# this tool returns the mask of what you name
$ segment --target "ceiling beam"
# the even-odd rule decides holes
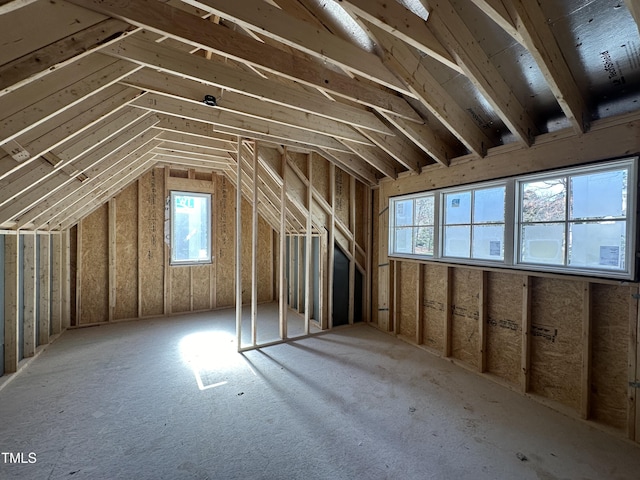
[[[385,176],[393,179],[397,178],[398,170],[398,165],[392,157],[384,151],[379,149],[378,147],[373,147],[343,140],[341,140],[351,151]]]
[[[247,130],[262,134],[267,134],[279,138],[292,139],[304,144],[313,145],[330,148],[345,149],[337,140],[329,136],[264,120],[222,111],[213,107],[179,100],[155,94],[148,93],[132,101],[132,105],[149,110],[196,120],[220,126]]]
[[[124,84],[146,89],[156,94],[190,102],[196,105],[201,106],[206,95],[213,95],[216,99],[216,105],[208,108],[212,110],[250,117],[334,137],[346,139],[366,144],[372,144],[367,138],[353,129],[350,125],[313,114],[296,110],[232,92],[225,92],[221,95],[218,90],[189,79],[161,74],[150,72],[123,80]]]
[[[406,83],[418,99],[469,151],[478,156],[483,156],[491,143],[488,137],[473,121],[472,117],[460,107],[456,101],[439,83],[422,63],[420,55],[414,50],[402,41],[372,26],[373,32],[384,50],[385,60]]]
[[[640,33],[640,4],[636,1],[638,0],[625,0],[625,3],[628,9],[635,20],[636,24],[638,28],[638,32]]]
[[[81,102],[42,123],[36,127],[27,131],[15,139],[22,148],[27,151],[30,157],[26,162],[18,163],[8,154],[0,158],[0,181],[22,168],[31,168],[30,164],[43,153],[63,143],[68,139],[83,132],[108,115],[122,108],[130,101],[139,95],[139,91],[120,85],[113,85],[87,98]]]
[[[1,66],[0,71],[0,96],[4,95],[61,67],[68,62],[77,60],[81,57],[88,55],[100,45],[118,33],[123,32],[128,27],[127,23],[113,19],[108,19],[59,40]]]
[[[116,182],[121,172],[134,168],[142,156],[150,152],[159,142],[153,138],[150,130],[119,150],[114,152],[101,161],[93,165],[88,173],[88,178],[83,182],[75,184],[73,189],[66,185],[23,214],[19,220],[20,224],[31,223],[37,225],[51,222],[50,225],[55,225],[61,222],[60,216],[75,205],[81,210],[87,203],[86,195],[94,191],[102,185],[108,185]]]
[[[169,90],[168,82],[176,79],[175,74],[224,89],[225,95],[229,92],[235,92],[283,106],[369,129],[389,134],[388,128],[370,112],[361,107],[350,106],[336,101],[328,101],[325,95],[301,90],[297,84],[294,88],[274,80],[263,78],[253,73],[234,68],[224,63],[208,61],[204,58],[179,51],[144,39],[142,35],[134,35],[102,49],[103,52],[150,67],[130,76],[127,81],[141,87],[148,87],[155,90],[164,87]],[[163,75],[155,70],[159,69],[172,76]]]
[[[324,150],[320,148],[313,150],[318,154],[344,170],[365,184],[372,186],[378,184],[378,176],[376,171],[370,167],[368,163],[364,162],[360,157],[352,153],[347,153],[333,150]]]
[[[9,141],[44,122],[52,117],[84,100],[88,96],[94,95],[141,67],[132,63],[98,54],[93,54],[56,71],[39,80],[24,86],[10,93],[0,97],[0,113],[3,117],[0,121],[0,144]]]
[[[477,88],[496,113],[522,145],[530,145],[538,131],[532,119],[516,97],[503,78],[474,37],[449,0],[434,0],[429,5],[434,8],[430,15],[428,24],[436,36],[448,49],[473,85]]]
[[[366,0],[340,0],[340,4],[347,10],[419,50],[438,60],[459,73],[464,73],[452,56],[426,25],[426,21],[396,1],[385,2]]]
[[[417,148],[414,143],[407,141],[403,136],[392,136],[384,135],[374,132],[369,132],[363,129],[358,129],[362,134],[370,140],[378,147],[385,152],[408,170],[414,172],[419,172],[421,165],[425,164],[426,158],[422,151]]]
[[[184,0],[188,3],[209,11],[235,23],[316,57],[323,61],[328,61],[370,80],[402,93],[406,93],[404,86],[382,63],[379,57],[323,29],[317,28],[277,7],[270,5],[262,0],[245,0],[241,2],[230,2],[226,0]]]
[[[278,49],[254,40],[223,26],[184,12],[162,3],[149,0],[138,0],[134,2],[121,2],[117,0],[68,0],[72,3],[107,14],[153,31],[229,58],[340,96],[362,104],[379,108],[389,112],[403,112],[407,116],[412,116],[411,108],[403,98],[380,89],[370,86],[325,67],[319,62],[311,61],[285,53]]]
[[[449,165],[449,159],[456,157],[456,152],[433,132],[433,131],[427,124],[417,124],[413,122],[408,122],[403,119],[387,114],[384,111],[379,113],[408,138],[414,142],[417,146],[437,162],[445,167]]]

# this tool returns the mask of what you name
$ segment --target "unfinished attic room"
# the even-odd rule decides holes
[[[640,476],[640,243],[639,239],[640,69],[640,1],[625,0],[0,0],[0,479],[234,479],[637,480]]]

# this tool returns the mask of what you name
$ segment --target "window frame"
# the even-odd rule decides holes
[[[169,197],[170,206],[169,211],[169,231],[170,240],[169,244],[170,250],[170,265],[175,266],[204,265],[212,263],[212,197],[211,193],[196,192],[180,190],[171,190]],[[175,258],[175,254],[177,250],[175,241],[177,237],[176,232],[175,196],[186,196],[206,199],[207,210],[206,221],[206,228],[208,241],[207,246],[206,258],[198,259],[194,259],[190,258],[185,260]]]
[[[396,230],[399,228],[410,228],[413,230],[422,227],[433,227],[433,252],[431,255],[425,254],[405,253],[407,252],[396,253],[397,256],[406,256],[409,258],[432,258],[436,255],[439,231],[438,224],[438,218],[439,200],[437,196],[429,192],[422,192],[398,197],[392,202],[390,201],[389,208],[394,214],[389,216],[389,235],[388,240],[389,244],[389,248],[396,246]],[[420,225],[415,223],[415,200],[422,198],[430,198],[434,197],[434,223],[427,225]],[[414,201],[414,205],[413,222],[409,225],[403,225],[396,228],[395,221],[395,207],[396,203],[408,200]],[[412,251],[414,248],[414,233],[412,230]]]
[[[528,270],[570,274],[627,280],[634,280],[636,273],[636,224],[638,185],[637,180],[638,156],[628,158],[556,170],[521,176],[515,178],[515,195],[516,207],[514,221],[514,246],[513,263],[515,267]],[[628,169],[627,184],[625,231],[625,270],[618,270],[601,268],[570,266],[569,261],[569,231],[571,224],[580,223],[595,223],[596,220],[572,220],[570,211],[571,185],[571,178],[587,174],[600,173],[623,169]],[[555,179],[565,177],[567,181],[565,197],[565,210],[564,221],[550,221],[546,223],[562,223],[564,230],[563,240],[564,244],[563,265],[543,264],[521,261],[522,233],[522,225],[529,222],[522,221],[522,184],[538,181]],[[618,217],[611,221],[619,221]]]
[[[638,173],[638,155],[624,158],[510,177],[504,179],[470,184],[389,197],[389,232],[388,257],[441,263],[491,267],[530,271],[566,274],[577,276],[606,278],[635,282],[637,273],[637,255]],[[612,222],[625,222],[625,244],[623,253],[625,257],[625,269],[597,268],[590,266],[576,266],[568,263],[568,248],[564,248],[563,265],[555,265],[521,261],[522,233],[522,213],[523,205],[522,190],[525,183],[566,177],[569,185],[572,177],[627,169],[626,216],[624,220],[619,217],[611,218]],[[474,223],[473,212],[475,192],[499,186],[505,186],[504,255],[503,260],[496,260],[473,258],[473,226],[478,224]],[[395,252],[395,204],[400,201],[419,198],[431,195],[434,199],[434,222],[435,226],[433,255]],[[469,258],[446,256],[444,251],[445,207],[444,203],[445,195],[471,191],[470,246]],[[575,224],[597,223],[603,219],[571,219],[569,204],[572,187],[567,186],[565,202],[564,241],[568,241],[570,235],[567,230]]]

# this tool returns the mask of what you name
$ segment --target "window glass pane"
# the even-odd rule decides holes
[[[617,217],[624,217],[626,213],[627,170],[625,169],[571,177],[571,219],[579,219]]]
[[[504,225],[475,225],[473,229],[472,256],[474,258],[492,260],[504,260]]]
[[[449,225],[454,224],[471,224],[471,191],[466,192],[461,192],[445,194],[444,196],[445,200],[445,224]]]
[[[395,229],[395,253],[413,253],[413,243],[412,239],[413,235],[413,229],[409,227],[399,228]]]
[[[565,220],[566,207],[565,203],[566,193],[566,177],[562,178],[531,182],[522,183],[522,221],[527,222],[536,222],[559,221]]]
[[[434,225],[434,203],[435,201],[433,196],[429,196],[427,197],[417,198],[415,201],[416,214],[415,225]]]
[[[415,230],[415,247],[414,254],[427,255],[432,256],[434,251],[434,227],[417,227]]]
[[[603,222],[578,223],[570,225],[569,266],[604,269],[626,270],[624,253],[626,242],[626,226],[624,221],[607,221]]]
[[[478,190],[474,194],[474,208],[473,223],[486,223],[491,222],[504,223],[505,211],[505,186],[500,187]]]
[[[413,204],[414,202],[413,199],[410,200],[395,201],[395,225],[396,227],[413,225]]]
[[[453,226],[451,227],[445,227],[444,232],[444,256],[454,257],[469,258],[470,256],[470,240],[471,226]]]
[[[206,195],[193,195],[178,193],[172,193],[172,261],[181,262],[195,262],[210,261],[210,197]]]
[[[521,233],[521,261],[523,262],[556,265],[564,265],[564,224],[535,224],[533,225],[523,225]]]

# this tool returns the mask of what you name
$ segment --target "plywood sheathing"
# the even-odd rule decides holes
[[[402,268],[396,271],[399,272],[399,284],[404,288],[400,288],[397,296],[398,302],[396,305],[397,316],[396,317],[399,321],[399,326],[398,333],[404,338],[411,342],[415,342],[418,317],[416,305],[416,298],[418,293],[415,287],[418,283],[418,264],[407,262],[402,264]]]
[[[592,365],[590,395],[591,404],[590,415],[594,420],[622,430],[626,427],[627,406],[626,397],[627,392],[626,383],[628,371],[627,361],[628,355],[628,343],[627,339],[629,302],[636,302],[631,296],[629,287],[625,286],[593,284],[591,288],[592,328]]]
[[[117,302],[115,302],[115,320],[133,318],[138,317],[138,193],[137,184],[134,183],[121,192],[118,196],[116,207],[116,250],[115,265],[116,269],[115,288]]]
[[[334,205],[336,217],[347,227],[350,223],[349,209],[350,203],[350,188],[349,175],[339,168],[336,168],[335,175],[335,205]]]
[[[444,327],[446,318],[447,300],[447,267],[439,265],[427,265],[425,268],[423,303],[424,327],[424,345],[441,353],[444,349],[445,336]]]
[[[139,256],[138,261],[140,289],[140,315],[144,317],[164,314],[164,247],[163,236],[164,200],[163,196],[164,188],[164,175],[162,169],[153,169],[138,180],[138,203],[140,207],[138,215],[139,222],[138,227]]]
[[[531,333],[531,391],[577,410],[580,406],[580,389],[581,367],[582,292],[580,282],[550,278],[532,278]]]
[[[108,205],[106,204],[96,210],[82,221],[79,240],[81,255],[79,268],[80,272],[80,316],[78,320],[80,325],[104,322],[108,321],[109,301],[108,289],[109,281],[109,269]]]
[[[189,312],[191,309],[190,288],[191,290],[190,267],[188,266],[174,266],[170,268],[171,282],[171,313],[180,313]]]
[[[215,262],[216,266],[216,294],[218,307],[231,306],[235,305],[235,285],[234,281],[235,253],[235,203],[236,189],[226,177],[219,177],[217,184],[216,196],[218,200],[214,212],[216,216],[217,230],[217,250]]]
[[[453,274],[451,313],[452,328],[451,332],[452,356],[476,368],[478,367],[479,330],[478,326],[479,312],[479,291],[481,276],[481,271],[459,268],[455,268]]]
[[[487,360],[487,371],[515,387],[517,386],[520,378],[522,294],[522,289],[519,276],[507,273],[495,272],[488,272],[487,313],[487,348],[486,352]]]
[[[330,200],[329,177],[329,162],[317,154],[313,153],[312,156],[312,167],[313,187],[323,200],[328,203]]]
[[[378,250],[379,246],[379,237],[377,233],[379,230],[379,216],[377,210],[379,202],[379,192],[376,188],[372,193],[373,200],[372,201],[374,211],[372,217],[372,237],[371,252],[372,256],[371,289],[372,294],[371,303],[371,317],[370,321],[375,325],[378,325],[378,318],[379,304],[378,300],[379,282],[379,271],[380,259]]]

